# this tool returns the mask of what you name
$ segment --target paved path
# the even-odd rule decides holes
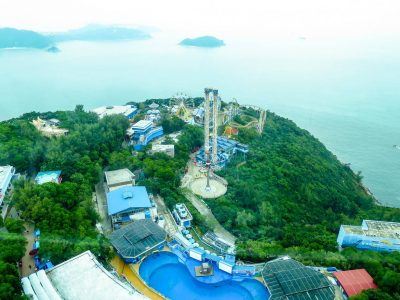
[[[95,202],[95,206],[99,214],[100,218],[100,222],[103,230],[105,234],[113,232],[112,231],[111,224],[111,220],[108,215],[107,203],[106,198],[105,189],[105,185],[102,181],[95,185],[96,196],[95,194],[95,198],[96,200]]]
[[[34,236],[33,234],[34,230],[34,226],[28,223],[25,223],[24,225],[26,229],[23,234],[27,241],[25,254],[22,258],[22,265],[19,269],[22,278],[23,277],[28,276],[33,273],[35,272],[35,264],[33,259],[29,254],[33,247],[34,240]],[[31,268],[28,268],[30,264]]]
[[[206,204],[206,203],[199,199],[198,197],[188,190],[184,190],[183,193],[185,196],[194,206],[205,218],[210,227],[212,227],[214,232],[219,238],[223,240],[229,244],[234,245],[236,238],[220,224]]]
[[[154,196],[154,198],[157,205],[158,214],[164,216],[165,224],[165,229],[170,236],[173,236],[177,231],[176,224],[174,220],[164,202],[162,198],[158,195]]]

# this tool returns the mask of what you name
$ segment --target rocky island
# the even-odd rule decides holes
[[[138,29],[116,26],[94,25],[89,25],[81,28],[65,32],[44,34],[29,30],[21,30],[13,28],[0,28],[0,49],[5,48],[26,48],[45,49],[49,52],[55,53],[60,51],[56,45],[59,42],[78,40],[81,41],[107,41],[130,40],[141,40],[151,38],[151,35],[144,31]]]
[[[72,30],[66,32],[56,33],[51,34],[50,36],[54,41],[58,42],[75,40],[86,41],[105,41],[128,40],[140,40],[147,39],[151,38],[151,35],[143,31],[138,29],[118,26],[112,26],[98,25],[92,24],[81,28]]]
[[[200,36],[202,37],[192,38],[187,38],[181,41],[179,45],[186,46],[190,46],[208,48],[213,48],[220,47],[225,45],[224,41],[212,36]]]
[[[0,28],[0,49],[5,48],[30,48],[45,49],[52,46],[53,42],[48,36],[33,31],[27,30],[20,30],[12,28]]]

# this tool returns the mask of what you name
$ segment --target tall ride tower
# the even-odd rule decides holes
[[[205,189],[206,191],[210,191],[211,190],[210,183],[210,169],[211,165],[209,151],[210,147],[209,142],[209,138],[210,132],[209,134],[210,116],[210,92],[212,92],[212,90],[208,88],[205,88],[205,95],[204,108],[205,112],[204,123],[204,152],[206,164],[207,172],[207,181]]]
[[[217,165],[218,159],[217,154],[218,152],[217,145],[218,117],[218,90],[215,89],[211,92],[213,92],[213,136],[212,158],[212,162],[214,166]]]
[[[209,154],[210,145],[209,144],[209,138],[210,132],[209,134],[210,116],[210,92],[213,90],[209,88],[205,88],[205,94],[204,109],[205,113],[204,118],[204,145],[205,159],[206,163],[210,159]]]

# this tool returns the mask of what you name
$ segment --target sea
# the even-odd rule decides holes
[[[225,40],[226,46],[214,49],[178,46],[180,38],[160,34],[151,39],[142,41],[88,42],[77,41],[58,44],[60,53],[50,53],[42,50],[24,49],[0,49],[0,120],[5,120],[32,111],[49,111],[74,108],[78,104],[83,104],[87,110],[103,105],[114,105],[154,98],[167,98],[181,92],[190,96],[202,96],[204,87],[217,87],[224,101],[235,99],[241,104],[257,105],[293,120],[301,127],[306,129],[317,138],[344,163],[348,163],[355,172],[361,171],[364,183],[383,205],[400,207],[400,150],[393,146],[400,144],[400,39],[391,37],[343,38],[282,37],[256,39],[248,38]]]

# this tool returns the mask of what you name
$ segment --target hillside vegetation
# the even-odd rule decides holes
[[[48,37],[39,33],[33,31],[27,30],[20,30],[12,28],[0,28],[0,48],[37,48],[41,49],[46,48],[52,45],[52,40]]]
[[[263,261],[285,253],[290,254],[308,264],[335,266],[346,269],[354,267],[366,267],[379,284],[388,291],[400,293],[399,286],[388,282],[395,279],[400,284],[400,254],[384,254],[356,251],[349,249],[340,253],[336,249],[336,237],[341,224],[361,224],[362,219],[371,219],[393,221],[400,221],[400,209],[377,206],[372,197],[368,196],[362,187],[360,174],[354,174],[350,168],[344,165],[315,138],[305,130],[299,128],[291,121],[268,112],[266,125],[262,137],[258,136],[254,129],[240,129],[239,140],[250,145],[250,152],[246,158],[238,157],[221,173],[229,182],[228,193],[224,196],[214,200],[207,201],[220,222],[240,239],[238,253],[244,260]]]
[[[114,253],[107,239],[96,231],[95,224],[100,219],[95,209],[92,194],[94,187],[101,179],[104,168],[115,169],[128,167],[133,171],[140,169],[144,171],[142,178],[138,178],[139,184],[145,185],[149,191],[163,196],[170,207],[184,199],[178,190],[180,183],[180,177],[183,172],[192,149],[201,145],[203,134],[201,128],[185,125],[179,118],[163,119],[167,132],[182,130],[180,141],[175,148],[175,160],[164,154],[149,155],[143,151],[134,157],[124,141],[129,122],[122,116],[109,116],[99,120],[96,114],[85,112],[80,104],[74,111],[63,111],[43,113],[28,113],[16,119],[0,122],[0,165],[12,165],[27,178],[14,182],[14,191],[11,199],[7,199],[20,213],[21,218],[28,222],[32,222],[41,232],[39,255],[44,260],[50,259],[55,265],[89,249],[102,261],[109,259]],[[7,219],[4,225],[11,233],[0,233],[0,299],[18,299],[21,294],[21,288],[16,264],[24,254],[25,240],[21,233],[21,220]],[[38,116],[45,119],[54,118],[61,120],[61,127],[69,129],[69,135],[58,138],[48,138],[41,135],[30,122]],[[32,180],[39,170],[62,170],[62,184],[48,183],[37,186]],[[0,217],[0,229],[4,222]]]
[[[207,201],[221,223],[238,237],[238,256],[242,259],[252,261],[264,261],[283,254],[288,254],[308,265],[335,266],[342,269],[366,268],[374,277],[381,290],[365,293],[358,299],[399,299],[400,289],[400,253],[385,254],[349,249],[339,253],[336,249],[336,237],[340,224],[359,224],[363,218],[400,221],[400,209],[380,207],[374,204],[374,200],[365,193],[361,185],[361,176],[340,163],[319,141],[290,121],[269,113],[264,133],[261,137],[252,129],[241,129],[239,139],[250,146],[250,152],[245,159],[239,156],[221,173],[229,182],[228,192],[224,197]],[[59,263],[81,252],[89,249],[102,260],[106,260],[113,254],[109,242],[95,230],[95,224],[100,219],[93,206],[92,194],[94,187],[100,180],[104,169],[129,168],[134,171],[141,170],[137,183],[147,187],[150,192],[161,195],[170,209],[175,203],[186,202],[194,217],[194,224],[207,231],[208,226],[202,217],[186,200],[180,190],[180,180],[191,152],[202,144],[203,132],[201,127],[186,125],[178,118],[165,115],[161,123],[165,128],[166,133],[181,131],[179,142],[175,144],[175,159],[160,153],[152,155],[144,151],[133,155],[124,142],[125,132],[129,124],[123,116],[110,116],[99,120],[95,114],[85,112],[82,106],[77,106],[75,110],[43,113],[28,113],[19,118],[0,123],[0,165],[11,164],[27,178],[15,183],[15,190],[11,202],[20,212],[23,219],[33,222],[42,232],[39,256]],[[9,299],[21,294],[15,263],[23,254],[25,240],[19,233],[20,223],[7,221],[5,226],[11,233],[0,235],[0,269],[0,296]],[[69,129],[69,135],[58,138],[45,138],[28,122],[40,115],[43,119],[58,118],[61,122],[61,127]],[[48,183],[40,186],[33,184],[32,180],[38,170],[62,170],[63,184]]]
[[[49,34],[44,34],[29,30],[20,30],[13,28],[0,28],[0,48],[32,48],[43,49],[48,48],[48,51],[53,52],[58,52],[58,48],[54,46],[56,42],[72,41],[76,40],[83,41],[108,41],[131,40],[142,40],[151,38],[151,35],[141,30],[133,28],[129,28],[118,26],[88,25],[87,26],[69,31]]]

